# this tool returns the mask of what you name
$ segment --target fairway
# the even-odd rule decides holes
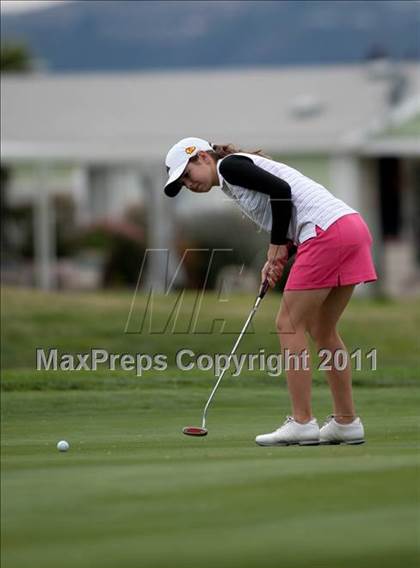
[[[414,567],[418,562],[419,497],[418,456],[419,428],[418,354],[415,350],[418,302],[385,303],[354,299],[342,323],[342,333],[350,348],[378,348],[378,371],[366,369],[354,373],[356,404],[365,424],[367,444],[360,446],[262,448],[255,445],[254,435],[271,430],[282,421],[289,408],[284,378],[246,371],[240,378],[227,377],[208,416],[209,437],[196,439],[181,435],[182,426],[199,423],[203,405],[215,378],[208,372],[180,372],[172,366],[165,372],[149,372],[143,377],[117,372],[35,371],[35,346],[54,345],[71,352],[97,346],[128,352],[161,350],[169,354],[186,345],[205,352],[229,351],[233,336],[216,333],[195,337],[160,335],[123,334],[131,298],[129,294],[63,295],[7,290],[3,292],[2,463],[2,558],[5,568],[36,567],[257,567],[396,567]],[[276,338],[268,333],[280,296],[269,295],[255,321],[255,333],[245,339],[243,352],[263,346],[274,352]],[[316,373],[314,384],[314,413],[321,421],[330,411],[329,395],[321,373]],[[225,311],[228,322],[240,324],[253,299],[249,297],[238,297]],[[55,446],[61,438],[71,443],[70,452],[60,455]],[[213,309],[204,313],[208,324],[217,314]],[[162,313],[169,308],[164,297],[159,305]]]

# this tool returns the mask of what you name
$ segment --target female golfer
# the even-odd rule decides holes
[[[307,332],[313,338],[319,350],[324,349],[331,353],[331,363],[337,350],[346,350],[345,346],[337,330],[337,324],[357,284],[375,281],[377,277],[371,255],[372,237],[366,224],[359,213],[334,196],[324,187],[291,167],[266,157],[259,152],[251,153],[242,152],[230,145],[212,145],[201,138],[185,138],[176,143],[167,153],[166,164],[169,177],[164,190],[169,197],[177,195],[183,186],[196,193],[205,193],[216,185],[228,196],[234,200],[246,215],[271,235],[266,262],[262,270],[262,280],[267,278],[271,287],[279,280],[288,256],[287,242],[293,242],[297,247],[296,259],[289,275],[276,321],[283,358],[295,355],[298,363],[285,373],[293,412],[278,429],[270,433],[257,436],[256,441],[259,445],[359,444],[364,442],[364,427],[355,411],[352,394],[350,361],[347,356],[347,365],[333,366],[326,372],[333,400],[333,414],[320,429],[311,409],[311,371],[309,365],[304,365],[302,354],[308,354]]]

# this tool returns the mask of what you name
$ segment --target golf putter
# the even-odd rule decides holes
[[[253,307],[233,348],[227,361],[227,365],[223,369],[218,378],[204,408],[201,427],[195,426],[188,426],[183,428],[183,433],[192,436],[205,436],[209,433],[206,427],[206,418],[208,409],[219,385],[225,373],[230,367],[231,360],[240,342],[255,314],[261,301],[264,297],[269,288],[269,283],[267,279],[265,279],[260,288],[260,290]]]

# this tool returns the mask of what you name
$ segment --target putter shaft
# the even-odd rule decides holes
[[[206,421],[207,411],[210,405],[216,391],[225,373],[230,367],[230,363],[242,338],[254,316],[261,301],[269,287],[267,280],[262,285],[260,293],[255,302],[254,306],[251,311],[236,342],[235,343],[231,352],[228,359],[227,364],[222,371],[216,383],[213,388],[206,404],[204,408],[202,420],[202,428],[206,428]]]

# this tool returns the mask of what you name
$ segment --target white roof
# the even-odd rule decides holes
[[[235,70],[106,74],[3,75],[1,83],[1,118],[2,156],[4,160],[33,159],[55,159],[81,162],[120,162],[161,160],[173,143],[186,136],[198,136],[217,143],[232,142],[246,149],[262,148],[269,153],[329,153],[346,149],[364,151],[365,133],[385,123],[390,110],[386,99],[390,84],[384,79],[374,79],[365,63],[361,65]],[[407,100],[420,99],[420,66],[413,64],[404,64],[403,69],[408,81]]]

